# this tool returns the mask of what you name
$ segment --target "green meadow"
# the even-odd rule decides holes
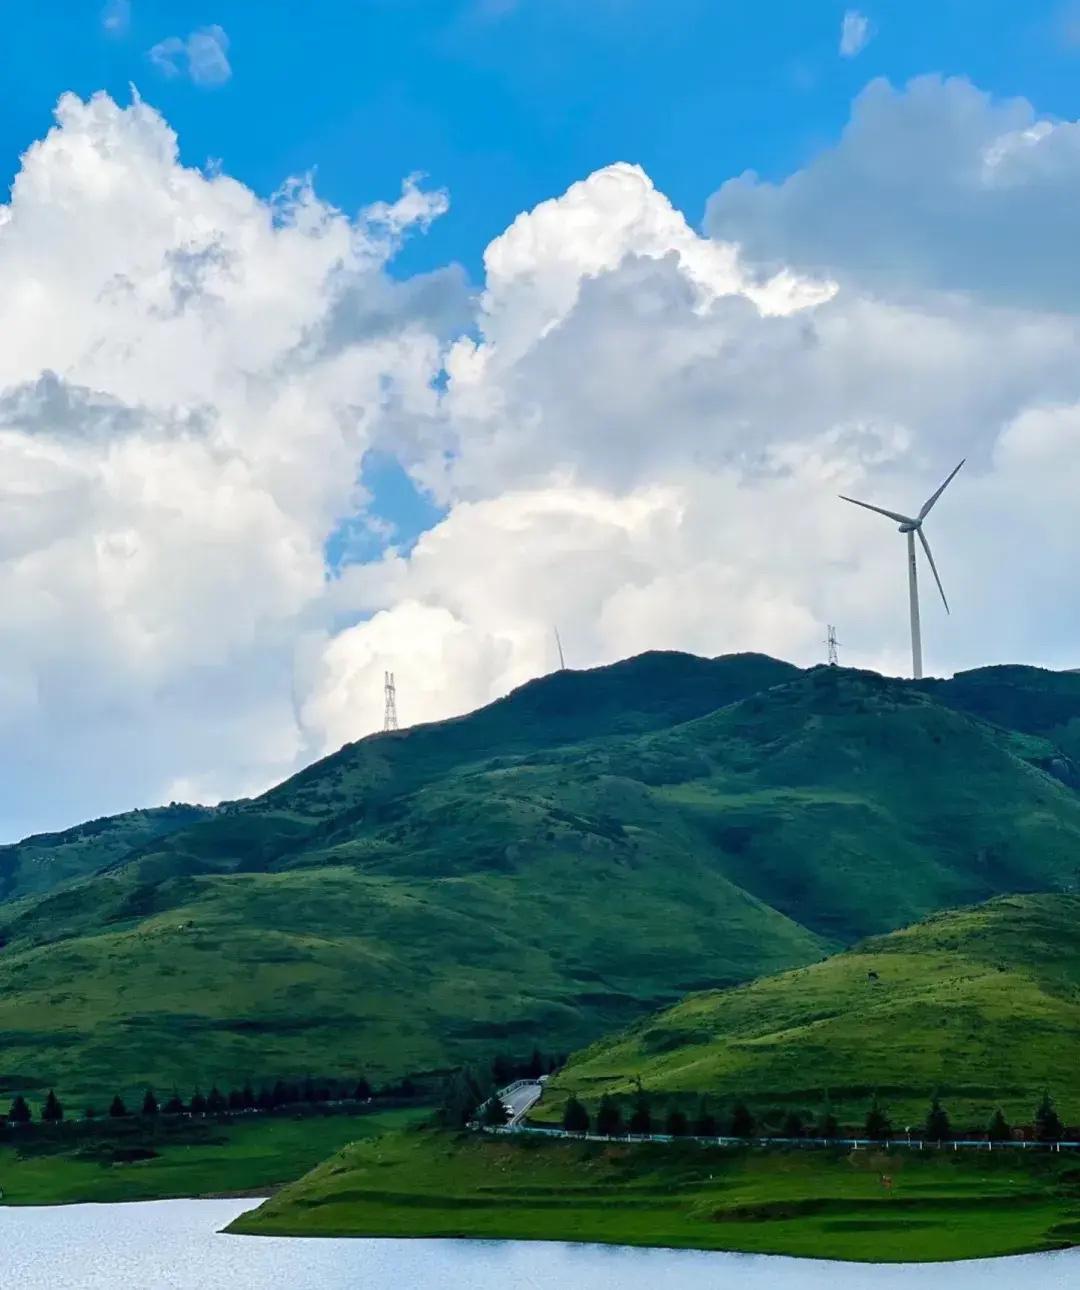
[[[154,1126],[136,1119],[116,1125],[101,1124],[88,1131],[85,1126],[63,1125],[26,1134],[21,1142],[0,1144],[0,1187],[5,1205],[30,1205],[141,1200],[235,1194],[259,1195],[292,1181],[346,1144],[361,1141],[414,1124],[422,1113],[412,1110],[393,1110],[361,1115],[252,1116],[218,1120],[174,1121],[164,1117]]]

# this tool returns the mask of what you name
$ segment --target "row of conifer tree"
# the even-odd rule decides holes
[[[810,1137],[825,1139],[858,1136],[880,1141],[896,1136],[890,1117],[876,1098],[870,1105],[860,1134],[844,1131],[831,1111],[825,1110],[816,1121],[809,1121],[793,1110],[779,1119],[779,1133],[762,1127],[745,1102],[738,1102],[722,1120],[712,1113],[707,1102],[703,1100],[694,1118],[677,1106],[662,1114],[655,1113],[647,1093],[638,1093],[629,1116],[625,1120],[619,1102],[605,1094],[593,1118],[583,1103],[572,1095],[564,1108],[563,1127],[568,1132],[581,1133],[594,1132],[603,1136],[666,1134],[675,1137],[687,1136],[747,1138],[769,1136],[791,1139]],[[1054,1142],[1063,1139],[1064,1128],[1050,1095],[1045,1093],[1034,1114],[1033,1135],[1037,1141]],[[934,1142],[951,1141],[956,1137],[950,1118],[937,1096],[931,1102],[924,1125],[912,1135]],[[1005,1141],[1013,1138],[1013,1130],[1000,1109],[996,1110],[982,1134],[989,1141]],[[491,1126],[507,1122],[505,1113],[488,1103],[481,1113],[482,1122]]]
[[[206,1095],[197,1089],[187,1102],[176,1092],[162,1102],[151,1088],[147,1088],[139,1108],[129,1107],[118,1093],[114,1096],[107,1109],[107,1117],[117,1120],[137,1115],[144,1117],[219,1114],[274,1110],[286,1106],[347,1101],[365,1102],[374,1096],[407,1099],[417,1096],[417,1086],[408,1078],[375,1091],[365,1077],[352,1081],[312,1081],[294,1082],[278,1080],[272,1085],[265,1085],[256,1092],[250,1083],[224,1093],[215,1084]],[[65,1109],[53,1090],[49,1091],[39,1111],[39,1119],[45,1123],[59,1123],[65,1120]],[[33,1113],[24,1096],[18,1094],[12,1102],[5,1120],[14,1126],[32,1123]],[[82,1118],[92,1121],[100,1117],[96,1108],[88,1105]]]

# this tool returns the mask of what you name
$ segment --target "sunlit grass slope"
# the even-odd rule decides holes
[[[859,1127],[875,1091],[898,1128],[923,1124],[930,1096],[939,1093],[956,1127],[983,1128],[999,1105],[1013,1123],[1029,1123],[1044,1089],[1053,1093],[1064,1119],[1080,1122],[1080,897],[1054,895],[1002,898],[976,908],[938,915],[904,930],[867,941],[824,962],[726,990],[701,993],[574,1056],[546,1094],[540,1118],[556,1118],[570,1089],[592,1104],[605,1092],[632,1098],[640,1082],[661,1108],[679,1103],[692,1110],[705,1095],[720,1115],[743,1099],[760,1116],[774,1106],[819,1116],[828,1094],[832,1111],[843,1121]]]

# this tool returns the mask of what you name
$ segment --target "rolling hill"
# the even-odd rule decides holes
[[[695,991],[817,962],[835,949],[949,906],[1007,893],[1072,890],[1080,862],[1080,797],[1069,782],[1069,755],[1053,736],[1073,719],[1071,681],[1036,722],[1006,730],[1000,716],[1029,706],[1011,690],[1053,692],[1055,675],[1032,670],[934,689],[841,669],[801,670],[755,654],[709,660],[651,653],[605,669],[548,676],[467,717],[358,741],[253,801],[133,815],[0,851],[10,897],[0,904],[0,1082],[28,1092],[54,1084],[79,1096],[138,1089],[364,1070],[379,1077],[432,1070],[504,1050],[568,1050]]]
[[[1069,1122],[1080,1120],[1080,896],[1037,895],[1001,898],[973,908],[939,914],[900,931],[867,940],[820,963],[724,990],[698,993],[575,1056],[549,1089],[541,1118],[555,1118],[570,1089],[592,1102],[605,1093],[632,1098],[639,1082],[662,1104],[695,1108],[705,1095],[719,1112],[741,1099],[760,1117],[774,1107],[817,1117],[827,1099],[840,1120],[858,1127],[875,1092],[897,1125],[922,1125],[930,1096],[940,1094],[957,1127],[983,1128],[998,1106],[1013,1123],[1030,1123],[1037,1102],[1048,1089]]]

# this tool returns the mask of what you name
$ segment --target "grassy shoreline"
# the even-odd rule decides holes
[[[564,1142],[473,1138],[430,1131],[393,1134],[352,1145],[232,1224],[232,1233],[292,1236],[426,1237],[568,1241],[770,1254],[869,1262],[946,1261],[1063,1249],[1080,1242],[1080,1173],[1073,1162],[1046,1155],[1002,1159],[960,1152],[916,1158],[878,1152],[817,1152]]]
[[[427,1109],[406,1108],[358,1114],[254,1116],[157,1125],[156,1130],[130,1126],[122,1137],[109,1136],[107,1124],[100,1137],[38,1137],[13,1145],[0,1143],[0,1204],[12,1206],[119,1202],[170,1199],[266,1197],[300,1176],[346,1144],[405,1128],[430,1113]]]

